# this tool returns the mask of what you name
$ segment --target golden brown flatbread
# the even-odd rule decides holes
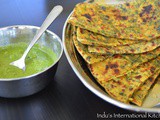
[[[136,90],[130,99],[131,102],[139,106],[141,106],[143,102],[151,87],[155,82],[156,79],[160,73],[160,70],[158,71],[147,79],[142,86],[139,87],[137,91]]]
[[[92,64],[89,65],[89,70],[90,68],[91,72],[95,78],[100,80],[103,81],[108,81],[115,78],[116,79],[118,78],[116,77],[124,76],[122,75],[126,74],[131,71],[135,68],[141,64],[146,62],[157,57],[160,53],[160,48],[158,48],[150,52],[139,54],[131,55],[133,54],[123,55],[115,55],[104,60],[104,61]]]
[[[76,6],[68,22],[77,28],[72,31],[70,37],[73,41],[75,47],[80,54],[86,62],[90,71],[95,78],[110,96],[122,102],[127,103],[131,102],[141,107],[145,97],[148,93],[156,78],[159,74],[160,70],[160,19],[160,4],[159,0],[125,0],[122,2],[118,0],[113,1],[106,0],[88,0],[87,2],[81,3]],[[107,1],[110,1],[106,4],[103,4]],[[116,5],[114,2],[116,1]]]
[[[130,40],[123,40],[115,38],[111,38],[98,34],[92,32],[78,27],[77,30],[77,40],[83,44],[86,45],[101,46],[105,46],[109,47],[108,46],[112,47],[116,46],[129,45],[137,43],[139,43],[138,39],[137,41],[135,40],[136,41]]]
[[[159,23],[160,17],[160,5],[159,0],[134,0],[134,1],[121,4],[117,4],[113,5],[107,4],[101,5],[94,3],[81,3],[77,5],[76,6],[72,15],[69,19],[70,23],[81,28],[86,29],[91,31],[108,37],[112,37],[124,39],[139,40],[151,40],[156,38],[160,36],[160,21]]]
[[[121,46],[111,47],[102,47],[92,46],[88,46],[88,51],[91,53],[102,55],[113,54],[137,54],[151,51],[155,49],[160,46],[160,38],[146,42],[142,42],[134,44]]]
[[[81,44],[78,40],[77,42],[76,30],[75,32],[74,30],[72,38],[75,46],[77,50],[83,58],[88,64],[91,64],[102,61],[109,57],[110,56],[105,55],[105,56],[93,54],[89,53],[86,45]]]
[[[129,103],[130,98],[133,94],[140,86],[141,85],[150,77],[157,72],[160,68],[160,57],[157,57],[157,58],[149,62],[143,64],[138,67],[130,74],[125,75],[120,77],[119,80],[114,80],[114,79],[109,81],[105,81],[101,82],[98,78],[97,80],[105,89],[110,96],[120,101],[125,103]]]

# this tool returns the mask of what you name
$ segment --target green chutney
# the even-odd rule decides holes
[[[44,46],[43,47],[38,45],[39,44],[34,45],[33,47],[28,54],[25,61],[26,65],[26,70],[24,71],[14,66],[10,65],[10,63],[20,58],[23,54],[27,47],[27,44],[23,43],[19,43],[17,44],[12,44],[7,46],[1,47],[0,48],[0,79],[3,78],[7,79],[8,78],[17,78],[29,76],[35,74],[44,70],[53,64],[56,59],[56,56],[54,52],[50,49]]]

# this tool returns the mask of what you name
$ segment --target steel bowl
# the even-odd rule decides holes
[[[68,22],[67,22],[72,13],[71,13],[67,19],[64,25],[63,32],[63,36],[62,36],[64,48],[64,51],[68,61],[72,68],[75,73],[84,85],[92,92],[99,97],[105,101],[110,103],[121,108],[133,111],[140,112],[147,112],[160,113],[160,108],[156,107],[148,108],[143,107],[139,107],[135,105],[126,104],[119,101],[115,99],[114,99],[108,95],[105,91],[98,83],[91,74],[87,67],[85,62],[76,50],[73,43],[72,39],[70,39],[70,30]]]
[[[38,41],[37,44],[39,44],[41,46],[46,46],[46,47],[51,49],[56,55],[56,59],[54,63],[49,67],[43,71],[26,77],[17,78],[9,79],[0,79],[0,95],[1,97],[12,98],[23,97],[31,95],[41,90],[53,79],[57,69],[59,59],[61,58],[63,51],[63,49],[62,44],[60,39],[57,35],[52,32],[48,30],[46,30],[42,35]],[[0,46],[4,46],[16,43],[23,42],[29,44],[30,42],[33,38],[39,28],[39,27],[34,26],[20,25],[15,25],[17,26],[12,26],[1,28],[0,29]]]

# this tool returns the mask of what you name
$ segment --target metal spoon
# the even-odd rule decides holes
[[[32,41],[30,43],[28,47],[23,54],[21,58],[9,64],[15,66],[25,71],[26,68],[25,63],[25,59],[28,53],[40,37],[50,25],[57,17],[63,10],[63,7],[59,5],[58,5],[54,7],[45,20],[35,36],[34,37]]]

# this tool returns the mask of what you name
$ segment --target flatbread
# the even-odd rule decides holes
[[[88,46],[88,51],[91,53],[103,55],[112,54],[137,54],[151,51],[155,49],[160,46],[160,38],[146,42],[142,42],[130,45],[121,46],[111,47],[102,47],[92,46]]]
[[[160,69],[160,57],[157,58],[149,62],[143,64],[137,68],[130,74],[128,74],[124,76],[120,77],[118,81],[116,80],[104,81],[103,86],[108,94],[112,97],[120,101],[125,103],[129,103],[129,99],[133,94],[139,87],[141,85],[150,77],[156,72]]]
[[[81,28],[86,29],[91,31],[108,37],[112,37],[124,39],[139,40],[151,40],[156,38],[160,36],[160,21],[159,23],[160,17],[160,5],[159,0],[135,0],[131,2],[127,2],[123,4],[119,4],[111,5],[109,4],[99,5],[95,3],[81,3],[77,5],[76,6],[72,15],[69,19],[70,23]]]
[[[122,75],[126,74],[131,71],[135,68],[141,64],[146,62],[157,57],[160,53],[160,48],[158,48],[154,50],[153,51],[144,53],[143,54],[139,54],[131,55],[133,54],[123,55],[115,55],[104,60],[104,61],[88,65],[89,68],[93,76],[97,79],[103,81],[108,81],[112,79],[119,79],[116,77],[124,76]]]
[[[98,34],[92,32],[78,27],[77,30],[77,40],[83,44],[87,45],[100,46],[112,46],[110,47],[116,46],[129,45],[137,43],[139,43],[138,39],[137,41],[135,40],[136,41],[130,40],[123,40],[115,38],[111,38]]]
[[[91,64],[105,60],[108,56],[106,54],[105,56],[93,54],[89,53],[86,45],[81,44],[78,40],[77,42],[76,30],[75,32],[74,30],[72,38],[75,46],[77,50],[83,58],[88,64]]]
[[[136,90],[130,100],[131,102],[139,106],[141,106],[143,102],[151,87],[155,82],[155,81],[158,76],[160,72],[160,70],[158,71],[154,74],[154,75],[149,77],[142,86],[139,87],[137,91]]]

